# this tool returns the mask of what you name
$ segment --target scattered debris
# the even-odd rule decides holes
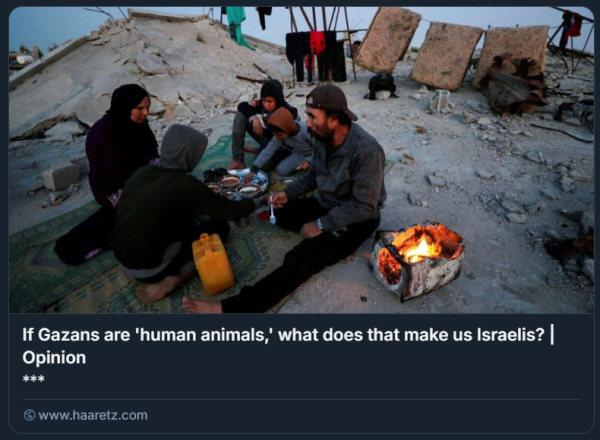
[[[506,54],[494,57],[494,64],[489,68],[488,73],[480,82],[483,92],[487,97],[491,107],[498,114],[511,113],[533,113],[537,106],[543,106],[548,104],[545,93],[547,88],[544,82],[544,75],[539,65],[535,61],[528,59],[510,59],[511,54]],[[502,64],[509,61],[517,71],[513,74],[504,73]]]
[[[524,155],[525,158],[530,161],[535,163],[540,164],[544,163],[544,160],[542,152],[540,151],[531,150]]]
[[[477,117],[471,113],[467,112],[464,112],[464,122],[467,124],[472,124],[476,122],[477,122]]]
[[[432,100],[429,107],[430,110],[440,112],[445,109],[450,105],[450,92],[447,90],[437,90],[435,95]]]
[[[583,263],[582,270],[582,271],[595,285],[594,266],[594,260],[592,259],[585,259]]]
[[[64,189],[68,187],[72,184],[78,183],[79,179],[79,166],[70,163],[68,164],[65,163],[61,164],[57,164],[51,168],[43,172],[42,175],[45,187],[51,190],[56,191]]]
[[[416,161],[416,160],[412,155],[405,152],[404,151],[400,160],[403,164],[407,165],[411,165],[415,163]]]
[[[508,213],[507,215],[506,213],[506,218],[510,223],[521,224],[527,223],[528,219],[526,215],[522,214],[512,213]]]
[[[428,179],[430,184],[435,187],[443,187],[447,184],[446,183],[443,179],[431,175],[427,176]]]
[[[491,173],[483,170],[479,170],[478,172],[477,170],[477,175],[481,178],[485,180],[489,180],[494,178],[494,174]]]
[[[28,189],[26,193],[27,195],[32,196],[36,194],[39,191],[46,188],[44,184],[39,184],[29,189]]]

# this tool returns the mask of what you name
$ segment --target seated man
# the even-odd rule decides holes
[[[351,122],[358,119],[348,108],[346,98],[341,89],[332,85],[324,85],[316,88],[308,95],[306,104],[307,124],[310,133],[318,140],[315,150],[314,164],[303,178],[293,182],[287,190],[276,193],[271,203],[277,208],[277,224],[285,228],[302,233],[303,241],[286,254],[282,265],[252,286],[244,286],[239,295],[217,302],[204,302],[184,297],[183,304],[187,313],[252,312],[265,312],[315,274],[352,254],[378,228],[380,221],[380,211],[386,198],[384,183],[385,154],[378,142],[361,127]],[[318,188],[318,198],[298,198],[303,195]]]
[[[264,149],[274,136],[266,126],[273,112],[279,108],[283,107],[290,111],[294,119],[298,119],[298,114],[297,109],[289,105],[285,100],[283,93],[283,85],[277,80],[269,80],[262,87],[260,93],[261,100],[247,102],[243,102],[238,105],[238,111],[234,119],[232,133],[232,152],[233,160],[227,168],[229,170],[241,169],[245,168],[244,159],[244,151],[250,151],[250,148],[244,145],[244,140],[246,132],[255,140],[260,144],[259,150]]]
[[[114,253],[126,273],[144,283],[136,289],[136,296],[145,303],[151,303],[162,298],[184,282],[195,269],[191,245],[202,233],[219,234],[223,242],[227,238],[230,228],[226,220],[235,220],[251,214],[258,203],[251,200],[235,202],[215,193],[203,183],[189,174],[198,164],[207,146],[208,138],[194,129],[181,125],[172,125],[164,136],[161,146],[160,164],[145,166],[137,170],[125,185],[119,202],[114,231],[110,239]],[[195,220],[200,213],[211,217],[198,225]]]
[[[314,149],[314,138],[307,132],[306,123],[299,121],[294,121],[291,113],[286,108],[279,108],[274,112],[269,121],[268,126],[269,130],[274,134],[274,137],[256,159],[249,174],[245,177],[245,182],[249,183],[256,172],[262,169],[267,172],[276,166],[276,171],[279,175],[284,176],[288,175],[299,169],[308,169],[312,161]]]

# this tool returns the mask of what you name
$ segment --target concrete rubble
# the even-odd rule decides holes
[[[388,196],[382,215],[380,230],[396,230],[427,221],[440,221],[463,236],[468,250],[461,277],[439,291],[401,304],[379,286],[366,265],[373,241],[369,238],[358,251],[355,261],[332,266],[300,287],[279,313],[324,312],[375,313],[586,313],[594,310],[593,255],[560,261],[549,255],[544,242],[589,236],[594,230],[594,144],[579,139],[593,139],[594,59],[583,59],[577,73],[568,72],[560,59],[544,52],[549,104],[528,115],[495,115],[482,91],[473,87],[477,64],[469,63],[461,87],[453,93],[446,113],[429,108],[436,92],[408,79],[420,50],[407,48],[405,58],[393,67],[398,99],[364,101],[372,72],[357,68],[357,80],[339,84],[346,94],[350,108],[360,117],[358,123],[377,139],[393,165],[384,178]],[[9,77],[9,233],[13,234],[80,207],[93,200],[87,178],[88,168],[85,153],[85,133],[109,108],[111,91],[122,84],[137,83],[147,88],[152,98],[150,125],[159,141],[171,124],[182,123],[207,133],[212,146],[220,136],[231,135],[231,125],[239,102],[258,98],[260,84],[237,80],[236,75],[264,80],[253,62],[283,83],[288,102],[297,108],[304,121],[305,99],[313,85],[292,85],[292,70],[281,47],[246,37],[257,50],[253,52],[231,41],[226,27],[203,16],[172,16],[146,11],[131,11],[131,20],[105,25],[90,35],[67,42]],[[563,211],[582,213],[572,220],[559,214]]]

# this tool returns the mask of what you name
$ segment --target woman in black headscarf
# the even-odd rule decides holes
[[[92,126],[86,138],[86,152],[90,166],[89,176],[90,186],[95,199],[102,208],[56,242],[55,251],[61,260],[67,264],[78,265],[106,250],[110,249],[108,238],[114,228],[117,205],[125,183],[137,169],[158,159],[158,143],[146,120],[149,112],[150,96],[146,90],[134,83],[118,87],[113,93],[110,108],[103,117]]]

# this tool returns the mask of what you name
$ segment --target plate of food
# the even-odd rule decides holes
[[[238,176],[229,174],[218,179],[219,184],[223,186],[221,187],[228,188],[233,188],[237,187],[240,183],[242,179]]]
[[[214,182],[208,182],[205,184],[209,187],[208,188],[212,190],[213,192],[218,193],[222,190],[222,186],[218,183]]]
[[[259,195],[260,194],[262,194],[262,190],[260,186],[256,184],[250,183],[248,184],[244,184],[240,185],[237,189],[237,193],[240,194],[243,198],[247,199],[251,199]]]
[[[266,191],[269,185],[269,179],[268,174],[260,170],[256,173],[255,173],[250,183],[251,184],[257,185],[260,187],[260,191],[258,194],[254,194],[251,198],[261,195]],[[240,183],[243,184],[243,179],[250,173],[250,168],[244,168],[246,169],[232,170],[229,171],[230,175],[240,177]]]
[[[236,197],[237,193],[235,189],[231,189],[230,188],[226,189],[223,189],[221,193],[223,196],[231,200],[234,200]]]

